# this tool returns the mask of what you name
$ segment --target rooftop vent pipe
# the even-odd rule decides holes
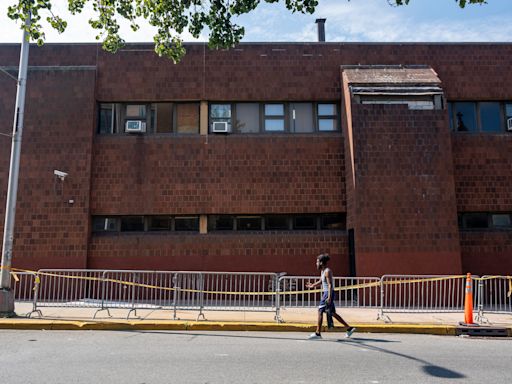
[[[326,19],[324,18],[319,18],[321,19],[316,19],[315,23],[317,23],[318,37],[318,41],[321,42],[325,42],[325,23]]]

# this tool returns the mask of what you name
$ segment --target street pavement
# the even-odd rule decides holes
[[[509,383],[512,376],[512,338],[495,338],[491,339],[426,335],[381,334],[355,333],[351,339],[345,339],[343,333],[327,333],[320,341],[308,341],[306,333],[280,332],[190,332],[168,331],[55,331],[0,330],[2,383],[35,383],[39,384],[80,383],[166,384],[171,383],[436,383],[452,382],[469,383]]]

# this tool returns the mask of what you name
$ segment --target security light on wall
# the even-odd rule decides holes
[[[62,171],[56,170],[54,170],[54,175],[58,177],[59,177],[63,182],[64,180],[68,175],[68,173]]]

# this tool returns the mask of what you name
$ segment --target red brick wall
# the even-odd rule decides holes
[[[355,187],[352,206],[354,219],[357,275],[376,276],[387,273],[406,274],[417,273],[430,274],[461,273],[461,266],[458,234],[451,148],[446,111],[427,111],[409,110],[407,106],[387,105],[362,105],[352,104],[355,168]]]
[[[438,74],[449,99],[486,100],[512,99],[512,87],[503,85],[512,82],[512,75],[502,69],[512,67],[512,44],[361,44],[353,43],[255,44],[247,43],[230,50],[209,51],[201,44],[187,44],[187,55],[180,64],[176,65],[165,59],[155,56],[151,45],[131,45],[114,56],[100,50],[98,61],[99,70],[98,99],[106,101],[127,100],[140,101],[149,100],[340,100],[341,94],[339,70],[340,65],[375,64],[423,64],[431,66]]]
[[[474,134],[452,133],[452,147],[455,172],[455,181],[457,201],[457,211],[462,212],[512,212],[512,134]],[[512,273],[512,231],[471,231],[461,231],[460,237],[461,241],[462,259],[464,271],[480,274],[503,274],[508,275]]]
[[[505,133],[501,134],[474,134],[452,133],[452,147],[455,172],[455,181],[457,201],[457,208],[459,212],[476,212],[497,211],[512,212],[512,134]]]
[[[239,214],[343,212],[345,208],[344,189],[343,138],[338,134],[319,135],[213,136],[208,137],[138,136],[119,137],[109,136],[97,136],[94,143],[91,201],[91,211],[92,215],[109,214]]]
[[[512,235],[510,231],[461,231],[460,237],[461,241],[462,261],[463,271],[481,275],[488,274],[506,275],[510,276],[512,273]]]
[[[428,64],[438,72],[449,100],[512,100],[512,75],[502,69],[512,67],[512,44],[390,44],[310,43],[306,44],[244,44],[231,51],[207,51],[202,44],[187,45],[188,54],[179,66],[154,55],[151,45],[131,45],[117,55],[106,54],[94,44],[70,45],[50,44],[41,48],[31,46],[30,65],[98,65],[98,71],[31,71],[28,86],[27,117],[23,148],[14,265],[31,267],[86,266],[90,215],[96,214],[213,213],[327,212],[345,210],[347,204],[344,151],[342,136],[249,136],[209,137],[207,145],[202,137],[95,137],[95,101],[250,100],[341,100],[339,68],[343,64]],[[399,110],[396,116],[379,113],[372,116],[360,115],[358,120],[390,129],[403,146],[398,152],[408,166],[406,178],[370,178],[367,190],[355,203],[372,201],[348,214],[368,221],[364,242],[357,240],[367,254],[368,275],[378,271],[435,273],[457,270],[456,219],[456,209],[511,209],[506,193],[510,180],[510,136],[452,136],[454,160],[451,156],[445,116],[413,121],[406,111]],[[93,237],[90,244],[90,266],[100,265],[99,251],[110,252],[112,265],[122,266],[126,242],[132,246],[133,239],[140,239],[140,250],[153,243],[149,260],[158,260],[173,244],[189,241],[181,250],[196,242],[187,237],[146,236],[101,237]],[[339,241],[340,255],[345,255],[345,235],[307,234],[309,240],[297,240],[298,234],[275,235],[245,235],[271,245],[245,242],[245,252],[262,252],[267,266],[273,261],[271,248],[281,249],[278,244],[295,242],[290,252],[311,256]],[[493,271],[506,252],[497,248],[495,236],[510,244],[510,234],[485,234],[461,235],[464,268],[480,263],[478,248],[487,246],[486,264]],[[394,139],[366,134],[369,141],[358,154],[358,164],[370,167],[373,174],[393,174],[393,167],[379,161],[388,159],[389,151],[382,146]],[[14,82],[0,72],[0,127],[0,133],[11,133],[15,93]],[[437,184],[446,194],[421,207],[432,212],[428,222],[412,219],[421,188],[434,191]],[[3,227],[9,150],[0,151],[0,223]],[[439,178],[429,182],[417,177],[425,168],[415,168],[416,156],[432,157]],[[0,45],[0,65],[18,66],[19,45]],[[192,236],[205,249],[221,249],[216,236]],[[70,173],[63,190],[52,174],[56,168]],[[407,182],[418,190],[410,200],[393,200],[409,193]],[[384,188],[378,204],[374,203],[372,190]],[[0,135],[0,148],[10,148],[10,139]],[[310,271],[306,260],[296,270]],[[290,255],[282,264],[296,265]],[[63,202],[71,197],[76,201],[72,207]],[[196,266],[205,265],[201,259],[193,259]],[[449,169],[455,166],[455,184]],[[251,258],[246,267],[259,265]],[[488,158],[473,158],[484,151]],[[224,164],[219,170],[212,162]],[[391,214],[396,214],[396,221],[390,221]]]
[[[290,233],[285,232],[220,234],[210,233],[206,235],[188,234],[150,234],[94,235],[91,240],[89,268],[164,269],[169,270],[253,271],[264,272],[286,272],[290,274],[317,275],[315,263],[317,254],[329,251],[332,257],[331,266],[337,275],[348,275],[348,263],[346,253],[346,235],[335,231],[312,232],[302,231]]]
[[[15,228],[15,241],[13,255],[13,266],[33,268],[46,267],[61,267],[78,268],[87,266],[87,240],[89,229],[89,194],[91,151],[93,124],[91,117],[95,108],[94,95],[95,71],[62,71],[43,70],[28,72],[26,104]],[[1,160],[2,168],[2,190],[6,191],[5,181],[9,162],[8,153],[2,152]],[[69,176],[62,182],[53,175],[55,169],[67,172]],[[5,194],[2,198],[2,230],[5,210]],[[2,101],[12,97],[12,91],[8,94],[3,93]],[[13,109],[6,115],[11,115],[14,109],[12,103],[3,102]],[[0,139],[6,143],[2,147],[7,148],[10,140]],[[68,199],[73,199],[75,204],[69,204]]]

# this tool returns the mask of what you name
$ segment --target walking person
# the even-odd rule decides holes
[[[317,257],[316,264],[317,269],[321,271],[320,279],[314,283],[307,283],[306,287],[310,289],[322,286],[322,296],[318,311],[318,319],[316,332],[311,334],[308,339],[312,340],[315,339],[321,339],[321,330],[323,319],[323,313],[325,312],[336,319],[347,328],[346,335],[347,338],[351,336],[356,329],[356,328],[349,325],[340,315],[336,313],[334,302],[334,294],[333,277],[331,269],[326,266],[330,258],[329,254],[321,254]]]

